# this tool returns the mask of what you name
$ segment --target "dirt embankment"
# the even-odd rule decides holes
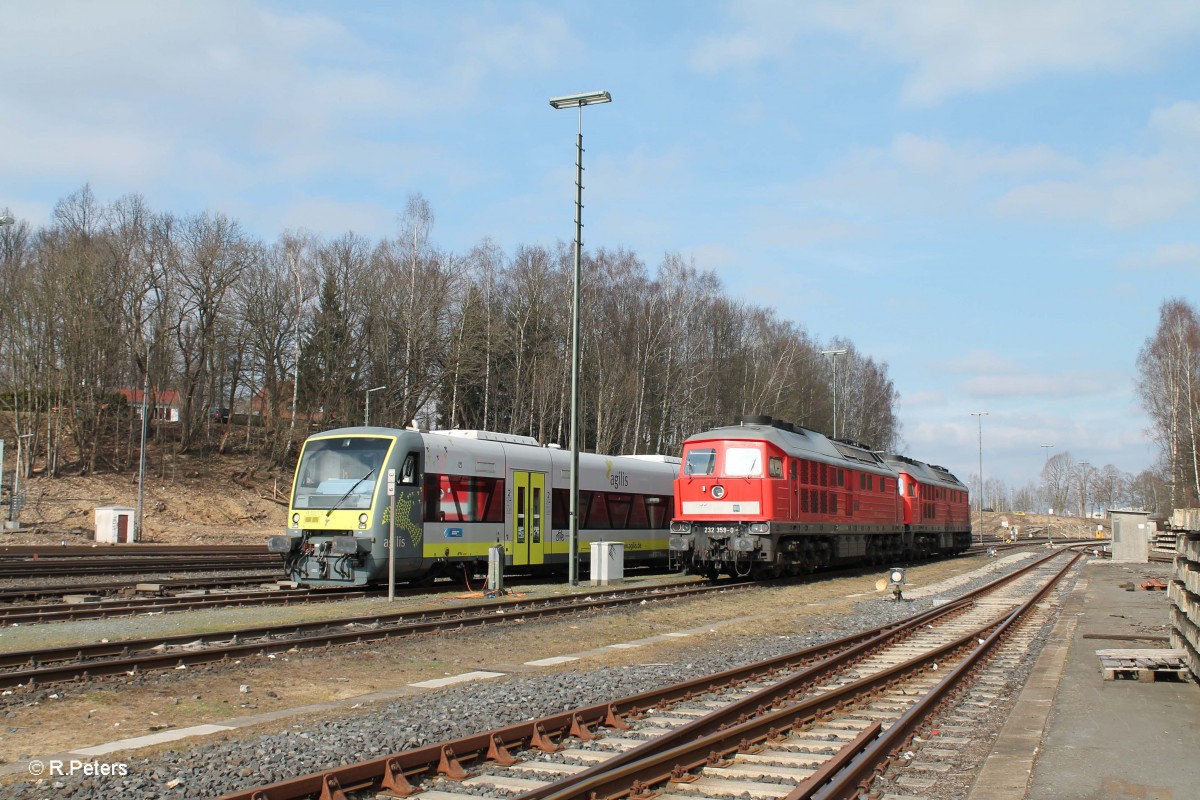
[[[263,543],[266,536],[279,532],[285,524],[286,506],[273,501],[273,497],[285,504],[291,486],[292,472],[267,467],[259,460],[236,456],[184,456],[176,456],[147,470],[144,483],[143,510],[143,541],[154,543],[191,544],[210,543],[232,544]],[[86,543],[94,539],[96,506],[138,506],[138,475],[136,469],[126,473],[52,478],[36,475],[21,484],[26,503],[20,512],[21,532],[0,532],[0,544]],[[7,520],[9,509],[5,505],[0,513]]]

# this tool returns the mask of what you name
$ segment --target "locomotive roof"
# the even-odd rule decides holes
[[[813,460],[836,464],[851,465],[856,469],[872,471],[884,474],[893,474],[893,470],[873,451],[847,442],[832,440],[817,432],[799,427],[782,428],[770,423],[743,423],[717,428],[688,437],[685,442],[716,440],[768,441],[788,453]]]
[[[890,454],[885,457],[886,462],[898,472],[903,472],[911,475],[922,483],[966,491],[967,487],[955,476],[942,466],[930,464],[897,454]]]

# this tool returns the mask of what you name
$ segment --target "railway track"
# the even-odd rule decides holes
[[[87,556],[124,554],[135,555],[201,555],[217,553],[226,554],[263,554],[268,552],[264,544],[212,545],[187,545],[144,543],[134,544],[78,544],[0,545],[0,560],[13,557],[24,558],[36,555],[40,558],[68,556]]]
[[[856,797],[877,774],[889,781],[888,765],[916,760],[919,741],[934,737],[922,725],[949,698],[987,689],[1006,679],[1038,626],[1039,603],[1081,556],[1058,551],[955,601],[903,621],[787,655],[645,693],[264,786],[251,787],[224,796],[221,800],[285,800],[404,796],[420,791],[424,800],[475,800],[516,796],[518,800],[569,800],[748,797],[761,800]],[[978,688],[967,689],[966,677],[974,672]]]
[[[246,591],[224,591],[213,593],[195,593],[161,597],[133,597],[72,604],[60,602],[32,605],[17,605],[0,608],[0,627],[86,619],[95,619],[221,608],[273,605],[290,605],[358,599],[380,594],[378,590],[297,589],[271,588]]]
[[[0,579],[56,577],[61,576],[118,575],[209,571],[282,569],[282,561],[278,555],[256,552],[248,553],[177,555],[143,555],[130,553],[117,556],[103,555],[72,556],[68,555],[19,557],[11,556],[0,559]]]
[[[0,589],[0,604],[28,603],[41,599],[76,594],[110,596],[114,595],[133,596],[139,593],[138,584],[122,581],[90,584],[65,584],[29,586],[20,588]],[[153,593],[180,590],[248,586],[277,581],[279,577],[279,570],[273,572],[225,577],[213,577],[194,579],[171,579],[153,582]]]
[[[258,654],[268,654],[503,623],[586,612],[646,602],[660,602],[748,588],[754,584],[738,583],[679,587],[655,587],[643,590],[616,589],[545,601],[503,600],[438,611],[394,612],[363,614],[313,622],[246,628],[225,631],[73,645],[0,653],[0,687],[30,686],[56,682],[187,666]]]

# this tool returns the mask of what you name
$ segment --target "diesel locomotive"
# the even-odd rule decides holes
[[[472,430],[421,431],[378,427],[350,427],[315,434],[304,442],[295,473],[285,535],[270,537],[268,548],[283,555],[287,577],[301,585],[365,586],[388,582],[389,525],[394,525],[396,578],[400,581],[421,581],[466,570],[479,571],[486,565],[489,548],[502,543],[506,565],[530,571],[568,570],[570,453],[530,437]],[[679,470],[679,459],[662,456],[608,456],[579,453],[579,544],[580,560],[586,563],[591,541],[623,541],[627,566],[668,563],[668,529],[673,508],[673,481]],[[395,495],[388,500],[388,474],[394,469]]]
[[[821,568],[852,563],[879,564],[962,553],[971,543],[969,494],[966,486],[945,468],[897,455],[884,455],[856,443],[828,438],[822,434],[767,417],[741,417],[737,424],[695,434],[684,441],[681,467],[674,486],[674,514],[668,543],[675,561],[691,571],[715,577],[723,573],[744,578],[805,574]]]

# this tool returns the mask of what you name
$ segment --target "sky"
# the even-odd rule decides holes
[[[1138,473],[1158,458],[1136,390],[1138,352],[1155,331],[1159,306],[1170,297],[1200,302],[1200,5],[1191,0],[813,1],[728,0],[443,2],[5,2],[0,65],[0,206],[36,227],[51,223],[54,203],[88,183],[101,202],[138,192],[155,211],[225,213],[268,242],[285,230],[392,237],[410,195],[423,194],[436,216],[432,239],[443,250],[464,253],[487,237],[506,249],[573,239],[576,112],[551,109],[550,96],[607,89],[613,102],[584,109],[584,246],[632,249],[653,269],[670,252],[718,274],[729,296],[775,310],[823,342],[839,336],[890,368],[907,453],[968,476],[1000,477],[1015,489],[1037,480],[1048,453]]]

